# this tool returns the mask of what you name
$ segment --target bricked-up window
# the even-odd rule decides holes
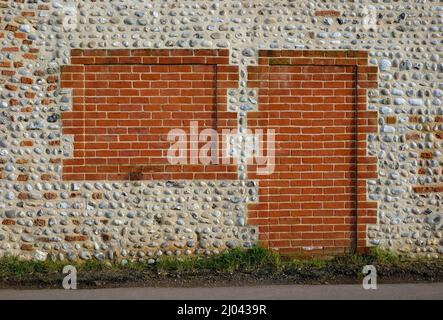
[[[414,192],[425,195],[431,193],[439,193],[443,192],[443,185],[440,180],[443,170],[440,165],[441,161],[441,156],[437,153],[428,149],[421,150],[418,162],[417,180],[421,183],[413,186]],[[429,134],[435,134],[435,137],[438,141],[443,139],[443,131],[440,130],[440,127],[443,123],[443,117],[439,115],[432,116],[428,115],[424,122],[418,115],[410,115],[408,120],[411,125],[415,127],[415,130],[412,130],[406,134],[406,140],[415,142],[418,146],[421,143],[425,144]],[[395,124],[397,120],[397,116],[386,117],[386,123],[391,124]],[[420,122],[421,126],[417,126]]]
[[[138,180],[163,179],[238,179],[236,165],[214,164],[205,165],[200,163],[183,165],[172,165],[168,162],[167,153],[172,143],[166,139],[170,130],[178,128],[188,130],[191,121],[197,122],[200,129],[211,128],[220,133],[224,129],[235,129],[237,125],[237,113],[227,112],[227,88],[238,88],[238,67],[229,65],[229,50],[80,50],[76,49],[71,51],[71,65],[62,67],[62,88],[73,88],[73,111],[63,113],[63,133],[74,137],[74,147],[73,158],[63,160],[63,176],[65,180]],[[199,148],[204,144],[200,141]]]
[[[361,249],[366,247],[367,224],[376,223],[376,203],[367,202],[366,178],[377,178],[375,158],[367,156],[366,140],[368,132],[377,132],[377,112],[367,111],[366,98],[366,89],[377,85],[377,68],[368,66],[367,52],[325,51],[260,51],[259,66],[249,66],[249,87],[256,87],[259,91],[259,111],[248,113],[248,128],[252,130],[259,128],[275,129],[276,160],[274,173],[268,176],[255,175],[256,166],[249,166],[249,177],[259,180],[260,203],[249,205],[249,224],[258,225],[261,240],[271,247],[287,253],[307,252],[324,253],[351,251],[357,247]]]

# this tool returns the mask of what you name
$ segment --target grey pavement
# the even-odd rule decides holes
[[[63,299],[112,300],[120,299],[143,300],[210,300],[214,299],[225,300],[290,300],[294,299],[299,300],[315,299],[328,300],[356,299],[360,300],[375,299],[443,299],[443,283],[429,283],[427,284],[379,284],[378,290],[364,290],[361,285],[286,285],[239,287],[193,288],[129,288],[73,290],[55,289],[31,290],[0,290],[0,299],[24,299],[28,300],[51,299],[59,300]]]

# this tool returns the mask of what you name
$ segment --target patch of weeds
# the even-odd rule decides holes
[[[252,272],[262,270],[266,270],[271,272],[280,271],[282,268],[282,260],[280,255],[270,250],[260,247],[255,247],[247,250],[237,249],[231,250],[224,253],[211,259],[217,270],[227,270],[230,272],[238,271],[247,272]]]
[[[198,257],[177,257],[167,256],[159,258],[159,259],[155,265],[155,268],[160,272],[171,272],[175,271],[180,272],[190,272],[195,271]]]
[[[66,265],[72,265],[79,271],[101,271],[112,268],[116,268],[117,265],[95,260],[90,260],[82,262],[81,261],[77,262],[55,261],[50,260],[42,261],[24,261],[15,256],[8,256],[0,259],[0,276],[10,276],[23,277],[32,275],[62,273],[63,269]]]
[[[394,252],[385,250],[381,250],[380,248],[372,248],[366,255],[367,261],[370,262],[375,265],[397,265],[401,263],[403,261],[405,261],[399,254]]]
[[[213,270],[223,272],[257,272],[265,270],[271,272],[281,271],[283,265],[282,260],[280,255],[270,250],[265,249],[261,247],[256,247],[249,249],[234,249],[226,251],[218,255],[207,257],[200,256],[186,257],[164,257],[160,258],[155,267],[160,271],[194,272],[200,270]]]
[[[117,267],[115,264],[107,263],[103,261],[93,259],[82,262],[80,262],[72,264],[75,268],[76,267],[77,271],[101,271],[106,270],[113,269]]]
[[[154,266],[145,262],[132,261],[128,261],[128,263],[124,265],[116,263],[117,262],[112,263],[108,268],[112,269],[116,269],[141,271],[148,271],[153,270]]]
[[[50,273],[59,272],[62,270],[64,263],[57,261],[22,261],[17,257],[11,256],[9,257],[4,257],[0,259],[0,275],[6,276],[10,275],[14,275],[20,277],[33,274],[46,274]]]
[[[327,265],[328,261],[329,260],[323,259],[319,259],[316,258],[312,259],[291,259],[284,262],[284,269],[287,270],[291,270],[310,269],[318,269],[323,268]]]

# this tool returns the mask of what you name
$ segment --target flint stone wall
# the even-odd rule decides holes
[[[259,238],[258,228],[248,224],[248,204],[258,202],[258,181],[248,179],[246,166],[241,160],[238,166],[239,179],[218,181],[195,180],[169,181],[63,181],[62,159],[71,158],[73,151],[73,137],[62,133],[62,113],[72,111],[72,91],[60,87],[60,68],[71,63],[71,49],[229,49],[230,64],[239,67],[239,87],[228,91],[228,110],[237,113],[239,130],[247,130],[247,112],[259,110],[257,89],[248,87],[248,67],[258,65],[258,50],[343,50],[368,51],[370,65],[379,67],[378,88],[368,90],[368,110],[377,111],[379,131],[367,136],[367,154],[378,158],[378,178],[368,180],[368,200],[378,202],[378,221],[367,229],[367,246],[376,245],[408,254],[438,255],[443,252],[441,201],[443,178],[441,171],[443,71],[442,56],[443,6],[440,1],[190,1],[98,1],[0,0],[0,70],[0,159],[2,168],[0,186],[0,251],[2,255],[18,255],[24,259],[147,259],[152,261],[161,254],[174,255],[199,253],[214,254],[225,248],[254,246]]]

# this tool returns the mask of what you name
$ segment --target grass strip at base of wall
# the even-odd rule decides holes
[[[144,271],[160,273],[197,273],[201,271],[210,271],[226,273],[250,273],[271,274],[275,275],[282,274],[306,273],[313,272],[317,273],[322,271],[326,274],[337,275],[362,276],[362,268],[367,265],[373,265],[384,274],[395,273],[425,273],[429,269],[443,272],[443,259],[409,258],[390,252],[375,249],[366,254],[348,254],[325,259],[298,259],[283,257],[277,253],[261,247],[256,247],[248,249],[235,249],[226,251],[218,255],[210,256],[189,256],[185,257],[165,256],[159,258],[154,265],[146,262],[130,262],[124,265],[117,263],[112,263],[104,261],[92,260],[81,262],[55,261],[23,261],[15,257],[6,257],[0,258],[0,277],[11,276],[17,277],[43,274],[61,273],[64,266],[69,265],[76,267],[78,272],[125,270]]]

